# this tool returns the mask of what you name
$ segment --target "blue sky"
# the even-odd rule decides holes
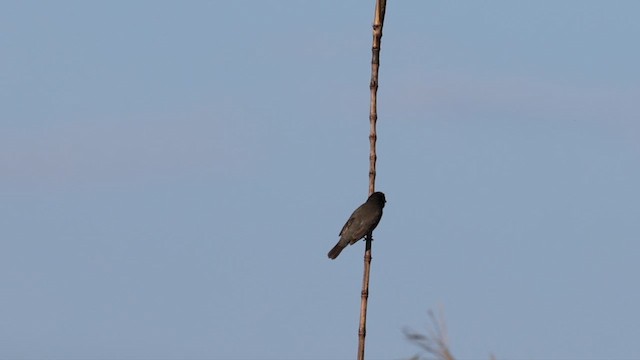
[[[325,258],[350,212],[366,199],[368,184],[368,91],[373,2],[249,1],[137,1],[131,2],[35,1],[0,2],[0,264],[0,359],[344,359],[356,356],[363,243],[347,248],[335,262]],[[639,3],[635,1],[389,1],[382,45],[379,101],[377,189],[386,193],[388,202],[374,241],[367,339],[368,359],[406,359],[418,350],[403,338],[403,328],[426,329],[428,309],[444,309],[452,350],[459,359],[487,359],[492,352],[500,359],[626,359],[638,357],[640,245],[640,96]]]

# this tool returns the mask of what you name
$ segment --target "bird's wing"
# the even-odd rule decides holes
[[[352,226],[357,226],[354,222],[354,221],[361,216],[357,216],[362,210],[365,206],[365,204],[362,204],[352,213],[340,232],[338,236],[342,236],[346,231],[351,230]]]
[[[345,231],[350,227],[354,220],[353,214],[344,225],[339,234],[339,236],[342,236]]]
[[[351,225],[350,229],[351,240],[350,238],[351,244],[359,240],[369,233],[369,229],[370,231],[371,225],[369,219],[360,219],[360,221],[354,221]]]

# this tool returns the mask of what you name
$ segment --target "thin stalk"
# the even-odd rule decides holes
[[[370,89],[371,96],[370,107],[370,133],[369,137],[370,145],[369,195],[375,191],[376,163],[377,158],[376,149],[377,134],[376,130],[377,116],[377,101],[378,79],[380,47],[386,6],[386,0],[376,0],[373,26],[373,36]],[[363,282],[361,294],[361,302],[360,321],[358,335],[359,339],[358,350],[358,360],[364,360],[365,346],[367,306],[368,302],[370,269],[372,257],[371,254],[372,234],[368,234],[365,239],[366,244],[365,248],[364,263]]]

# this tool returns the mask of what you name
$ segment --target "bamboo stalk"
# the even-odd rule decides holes
[[[376,133],[377,113],[377,98],[379,62],[380,48],[386,5],[386,0],[376,0],[376,2],[373,25],[373,36],[370,89],[371,96],[370,107],[370,133],[369,137],[370,145],[370,154],[369,158],[370,162],[369,179],[369,195],[375,191],[376,166],[377,155],[376,151],[377,131]],[[371,253],[372,234],[368,234],[365,239],[365,250],[364,261],[363,282],[361,294],[361,302],[360,321],[358,335],[359,339],[358,348],[358,360],[364,360],[366,329],[366,320],[369,290],[370,267],[372,258]]]

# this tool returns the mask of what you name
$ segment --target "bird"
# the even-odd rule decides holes
[[[367,235],[370,235],[377,226],[381,219],[386,201],[384,193],[380,192],[374,192],[368,197],[367,201],[355,210],[345,224],[339,234],[340,238],[336,245],[328,252],[329,259],[336,259],[343,249],[348,245],[353,244]]]

